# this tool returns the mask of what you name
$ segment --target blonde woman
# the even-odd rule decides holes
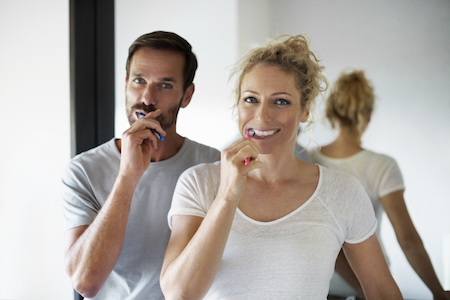
[[[361,138],[370,121],[374,106],[375,97],[372,85],[367,79],[363,71],[356,70],[349,72],[343,72],[334,84],[326,101],[326,116],[333,128],[337,127],[339,131],[336,140],[330,144],[309,152],[311,158],[314,162],[329,168],[343,171],[356,177],[365,188],[372,202],[379,225],[376,232],[379,237],[382,211],[385,211],[394,228],[399,243],[411,265],[433,294],[435,299],[450,299],[450,293],[444,291],[438,280],[426,251],[408,213],[403,196],[404,186],[401,173],[395,160],[390,157],[364,149],[361,145]],[[334,276],[331,284],[330,295],[349,296],[356,291],[359,295],[363,296],[363,292],[355,275],[351,269],[344,254],[340,254],[337,262],[336,269],[342,278]]]
[[[178,181],[168,219],[172,232],[163,265],[160,283],[166,299],[326,299],[337,256],[343,246],[369,299],[401,299],[401,295],[391,275],[374,232],[377,224],[371,203],[363,188],[356,179],[342,172],[329,170],[303,161],[295,157],[294,151],[299,125],[309,120],[311,108],[325,81],[316,57],[309,49],[307,39],[300,35],[279,39],[265,47],[253,50],[240,64],[237,91],[238,126],[243,137],[221,152],[221,162],[206,164],[187,170]]]

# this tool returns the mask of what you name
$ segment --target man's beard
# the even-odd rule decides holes
[[[163,130],[170,128],[174,124],[184,96],[183,96],[179,102],[179,103],[173,106],[168,109],[167,113],[162,112],[159,116],[155,118],[160,124]],[[129,109],[127,109],[127,115],[130,126],[136,121],[135,110],[140,110],[145,111],[147,115],[148,113],[157,110],[153,104],[147,105],[141,102],[134,105]]]

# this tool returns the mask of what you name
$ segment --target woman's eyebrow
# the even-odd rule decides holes
[[[283,95],[287,95],[292,97],[292,95],[290,93],[286,92],[276,92],[271,94],[272,96]],[[255,91],[251,90],[246,90],[241,93],[251,93],[259,95],[259,93]]]
[[[276,95],[287,95],[292,97],[292,95],[286,92],[278,92],[271,94],[275,96]]]

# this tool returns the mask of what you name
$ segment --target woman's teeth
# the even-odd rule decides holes
[[[261,131],[254,129],[253,128],[254,133],[253,135],[263,136],[267,136],[272,135],[277,132],[279,131],[277,130]]]

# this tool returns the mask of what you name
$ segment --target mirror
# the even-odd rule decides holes
[[[370,125],[363,138],[363,147],[395,158],[402,171],[406,187],[405,198],[414,223],[422,238],[441,282],[446,288],[450,288],[450,261],[443,258],[450,253],[450,227],[448,215],[450,208],[448,189],[443,189],[450,181],[450,138],[450,73],[446,70],[450,63],[450,2],[394,1],[363,2],[354,0],[342,1],[311,0],[293,1],[284,0],[272,1],[243,0],[229,1],[175,1],[170,5],[152,1],[134,1],[132,6],[126,0],[116,0],[116,137],[128,127],[124,111],[124,95],[125,64],[128,46],[141,34],[156,30],[174,31],[184,37],[192,44],[200,62],[195,81],[196,89],[192,103],[179,113],[178,130],[181,134],[197,141],[222,149],[237,134],[236,125],[231,108],[233,104],[232,85],[228,80],[231,65],[236,62],[245,50],[281,34],[308,33],[312,47],[322,61],[330,83],[334,81],[342,70],[349,67],[363,69],[371,80],[377,96],[375,111]],[[405,298],[431,298],[430,293],[408,264],[397,242],[390,223],[385,219],[382,225],[382,237],[391,261],[391,270]],[[312,146],[327,144],[334,138],[334,132],[320,120],[313,134]],[[298,141],[305,147],[309,141],[304,133]],[[323,106],[318,104],[318,115],[322,116]]]

